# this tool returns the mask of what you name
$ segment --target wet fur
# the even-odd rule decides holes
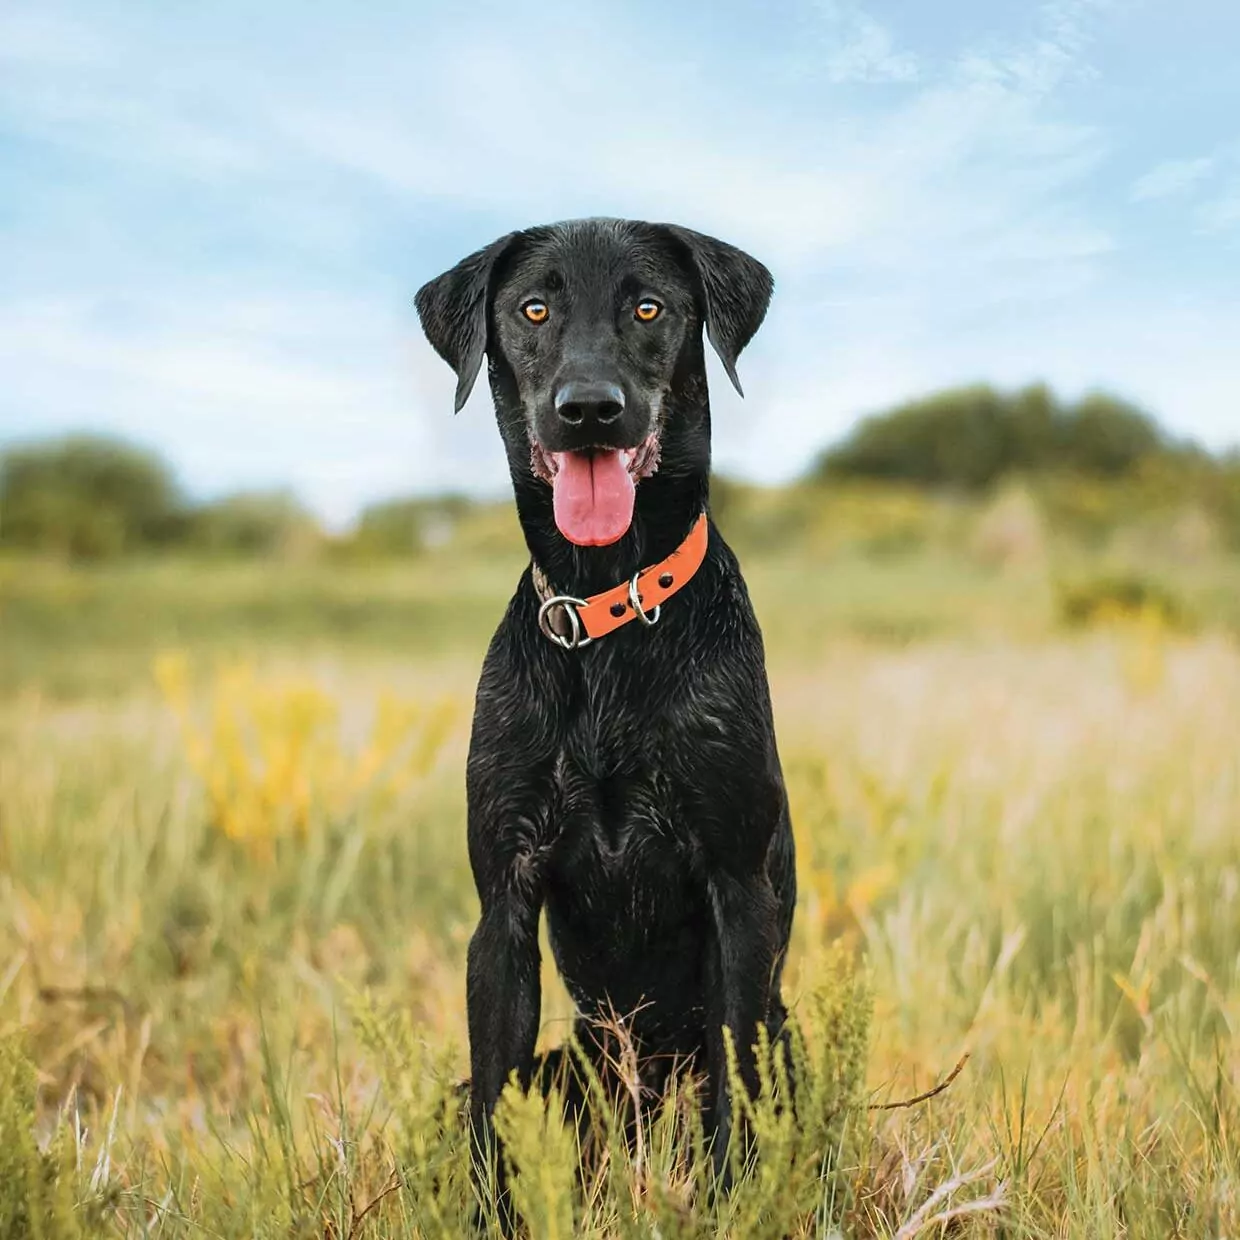
[[[722,1026],[733,1030],[744,1080],[755,1088],[753,1045],[760,1023],[777,1033],[785,1018],[778,985],[795,903],[793,838],[773,727],[762,638],[736,559],[712,523],[705,562],[693,580],[669,601],[656,628],[631,623],[586,648],[565,652],[537,629],[538,600],[527,568],[490,645],[478,687],[467,771],[469,855],[482,912],[467,955],[472,1127],[479,1156],[494,1148],[491,1111],[512,1070],[526,1085],[559,1058],[535,1059],[540,1010],[538,924],[544,908],[557,966],[581,1013],[576,1029],[586,1047],[597,1047],[588,1019],[611,1008],[623,1013],[652,1080],[661,1079],[667,1055],[693,1061],[707,1076],[706,1120],[720,1167],[733,1122],[724,1064]],[[674,551],[708,502],[710,419],[702,327],[735,383],[735,359],[762,321],[772,288],[768,271],[747,254],[690,230],[628,221],[591,220],[509,234],[422,288],[416,301],[428,339],[458,374],[457,407],[467,398],[484,356],[529,552],[558,590],[583,596],[612,586]],[[612,546],[583,548],[566,541],[554,525],[551,486],[531,468],[531,441],[565,440],[546,410],[551,391],[569,365],[621,379],[630,398],[617,437],[636,444],[652,428],[661,433],[658,470],[638,483],[632,527]],[[658,337],[633,329],[628,306],[644,287],[667,305]],[[516,314],[530,287],[550,300],[556,333],[533,336]]]

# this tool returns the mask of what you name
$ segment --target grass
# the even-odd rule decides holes
[[[502,1115],[534,1236],[1222,1237],[1240,1233],[1240,649],[1222,613],[1189,636],[1146,622],[1061,631],[1050,578],[927,553],[909,557],[834,556],[811,572],[770,554],[749,574],[769,639],[776,714],[798,837],[801,893],[786,989],[805,1034],[798,1055],[816,1093],[798,1126],[781,1109],[778,1065],[751,1117],[764,1154],[728,1199],[710,1201],[690,1092],[646,1108],[641,1149],[627,1149],[604,1108],[583,1189],[576,1144],[539,1102],[510,1095]],[[0,619],[0,1236],[448,1237],[461,1234],[470,1203],[454,1083],[465,1070],[464,953],[476,910],[464,849],[462,772],[474,676],[515,566],[495,554],[459,566],[442,596],[443,564],[358,569],[160,564],[83,571],[8,562]],[[572,1007],[546,965],[543,1041],[562,1041]],[[919,1106],[869,1110],[925,1091],[969,1053],[951,1086]],[[1236,567],[1223,564],[1194,597],[1226,596]]]

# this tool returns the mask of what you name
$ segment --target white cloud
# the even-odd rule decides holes
[[[1040,258],[1063,242],[1064,255],[1084,256],[1080,236],[1100,237],[1101,228],[1074,223],[1061,206],[1052,225],[1046,197],[1082,173],[1098,155],[1091,131],[1042,118],[1035,95],[1016,77],[954,70],[879,112],[823,106],[796,118],[753,102],[772,97],[757,81],[743,97],[718,92],[699,99],[693,80],[681,91],[677,66],[642,48],[643,72],[662,83],[659,124],[652,125],[623,92],[598,92],[577,67],[589,61],[593,35],[577,25],[564,29],[554,58],[511,34],[500,41],[476,41],[435,63],[418,79],[417,98],[442,101],[433,125],[411,125],[391,103],[281,106],[271,119],[282,142],[352,174],[363,174],[398,197],[428,199],[477,212],[503,201],[515,224],[590,212],[682,220],[726,236],[789,269],[830,259],[838,250],[862,248],[865,262],[905,266],[931,255],[948,263],[959,248],[997,252],[1010,228],[1036,240]],[[543,106],[517,142],[495,119],[516,107],[509,65],[540,63],[539,92],[555,106]],[[859,9],[830,6],[850,32],[840,54],[891,42]],[[621,74],[632,49],[613,47]]]
[[[1194,158],[1166,161],[1157,165],[1134,182],[1131,192],[1132,201],[1155,200],[1184,195],[1209,175],[1216,165],[1216,159],[1212,155]]]
[[[1034,34],[1027,39],[993,38],[986,45],[966,48],[958,57],[958,71],[962,79],[1000,85],[1031,99],[1043,99],[1067,83],[1095,78],[1098,72],[1087,55],[1094,36],[1093,32],[1098,16],[1108,5],[1108,0],[1049,0],[1037,7]]]
[[[868,13],[845,0],[821,0],[818,11],[822,27],[821,41],[823,46],[822,68],[828,80],[838,84],[849,83],[912,82],[919,77],[919,61],[911,51],[898,49],[892,32]]]
[[[44,69],[79,66],[97,60],[105,52],[107,44],[97,33],[83,24],[52,13],[13,9],[0,12],[0,62],[13,66],[32,66]]]
[[[599,41],[599,29],[581,21],[556,26],[557,54],[546,55],[543,26],[454,40],[448,49],[411,49],[411,61],[384,92],[368,74],[363,90],[354,82],[305,83],[297,74],[258,85],[245,72],[229,88],[226,105],[201,108],[201,72],[161,78],[154,100],[130,48],[99,81],[25,83],[15,109],[37,136],[81,144],[118,160],[170,167],[225,181],[265,180],[292,163],[300,175],[363,177],[419,208],[491,210],[500,202],[524,223],[579,211],[679,218],[726,233],[791,266],[861,242],[892,253],[957,242],[971,230],[1003,228],[1014,207],[1024,216],[1042,193],[1069,178],[1089,156],[1087,131],[1043,120],[1026,78],[997,68],[997,58],[931,82],[884,113],[820,105],[793,117],[762,83],[742,97],[705,88],[670,57],[662,66],[643,38],[608,43],[618,76],[631,64],[662,85],[657,125],[623,92],[599,91],[588,66]],[[857,6],[833,0],[823,6],[823,22],[839,34],[827,76],[909,80],[912,63],[885,28]],[[539,64],[539,102],[517,140],[495,120],[521,107],[512,76],[513,64]],[[1045,47],[1061,45],[1043,37],[1032,58],[1046,57]]]
[[[1235,177],[1225,186],[1220,194],[1202,203],[1197,213],[1197,219],[1200,226],[1205,232],[1218,233],[1240,228],[1240,177]]]

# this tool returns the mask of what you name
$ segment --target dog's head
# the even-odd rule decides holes
[[[702,325],[737,391],[736,359],[763,321],[772,289],[771,275],[760,262],[735,247],[683,227],[622,220],[580,220],[511,233],[465,259],[418,291],[415,301],[427,339],[457,374],[456,407],[459,412],[472,390],[485,354],[510,457],[523,460],[527,442],[531,473],[552,489],[555,521],[564,537],[581,546],[602,546],[618,541],[632,522],[636,487],[657,468],[668,419],[679,415],[670,398],[694,358],[700,372]]]

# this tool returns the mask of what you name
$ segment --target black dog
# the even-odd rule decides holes
[[[479,1159],[494,1151],[491,1112],[511,1071],[531,1082],[540,1014],[538,924],[544,906],[557,965],[580,1011],[577,1033],[584,1047],[598,1047],[591,1020],[610,1010],[625,1013],[643,1063],[689,1059],[707,1071],[707,1127],[721,1171],[732,1126],[723,1027],[732,1032],[745,1085],[757,1089],[753,1044],[760,1024],[776,1036],[786,1018],[778,986],[795,904],[793,837],[773,728],[761,635],[735,557],[707,517],[710,425],[702,327],[739,392],[734,362],[764,319],[773,284],[767,268],[735,247],[680,227],[598,218],[512,232],[422,287],[415,300],[426,336],[457,374],[458,411],[474,385],[484,354],[522,526],[532,558],[490,646],[478,687],[467,773],[469,855],[482,910],[467,956],[472,1130]]]

